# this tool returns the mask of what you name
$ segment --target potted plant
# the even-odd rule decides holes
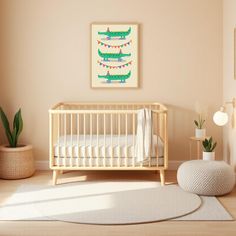
[[[194,124],[196,125],[195,132],[195,137],[198,138],[204,138],[206,135],[206,129],[202,126],[204,126],[205,120],[201,114],[198,115],[198,120],[194,120]]]
[[[0,146],[0,177],[4,179],[17,179],[26,178],[31,176],[35,173],[32,145],[26,145],[18,144],[18,140],[21,133],[23,129],[23,122],[21,114],[21,110],[20,108],[14,117],[12,130],[11,130],[8,119],[4,112],[0,106],[0,116],[5,132],[8,142],[8,144]]]
[[[213,142],[213,138],[211,137],[208,139],[204,139],[206,140],[202,141],[203,149],[203,160],[215,160],[215,154],[214,149],[216,148],[217,142]]]

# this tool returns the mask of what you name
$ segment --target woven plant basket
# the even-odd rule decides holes
[[[33,149],[31,145],[28,145],[20,147],[13,148],[5,146],[0,146],[0,178],[5,179],[18,179],[25,178],[29,177],[33,175],[35,171],[33,153]]]

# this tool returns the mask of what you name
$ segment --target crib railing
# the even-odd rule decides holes
[[[110,169],[159,169],[161,168],[166,169],[168,164],[167,119],[167,110],[163,105],[155,103],[148,103],[136,104],[132,103],[122,104],[97,104],[85,103],[81,104],[73,103],[60,103],[54,107],[49,111],[50,143],[50,168],[55,169]],[[160,158],[158,154],[158,145],[156,145],[156,153],[154,158],[150,155],[148,163],[136,163],[135,158],[130,156],[135,154],[135,147],[137,127],[137,118],[138,110],[145,107],[152,109],[153,134],[160,137],[164,146],[163,162],[160,166]],[[111,161],[107,164],[108,156]],[[62,160],[61,162],[57,160]]]

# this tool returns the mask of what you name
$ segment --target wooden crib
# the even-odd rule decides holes
[[[154,171],[159,170],[160,174],[161,184],[164,185],[165,181],[164,170],[168,169],[168,148],[167,125],[167,108],[163,105],[158,103],[79,103],[63,102],[56,105],[49,111],[50,167],[53,171],[53,184],[56,184],[59,173],[65,170],[150,170]],[[135,154],[135,149],[137,126],[137,116],[139,109],[147,108],[152,110],[153,139],[152,144],[155,148],[155,153],[150,155],[147,161],[141,163],[136,161]]]

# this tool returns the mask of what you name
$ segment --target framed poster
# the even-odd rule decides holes
[[[91,88],[138,88],[138,24],[92,24],[91,27]]]

